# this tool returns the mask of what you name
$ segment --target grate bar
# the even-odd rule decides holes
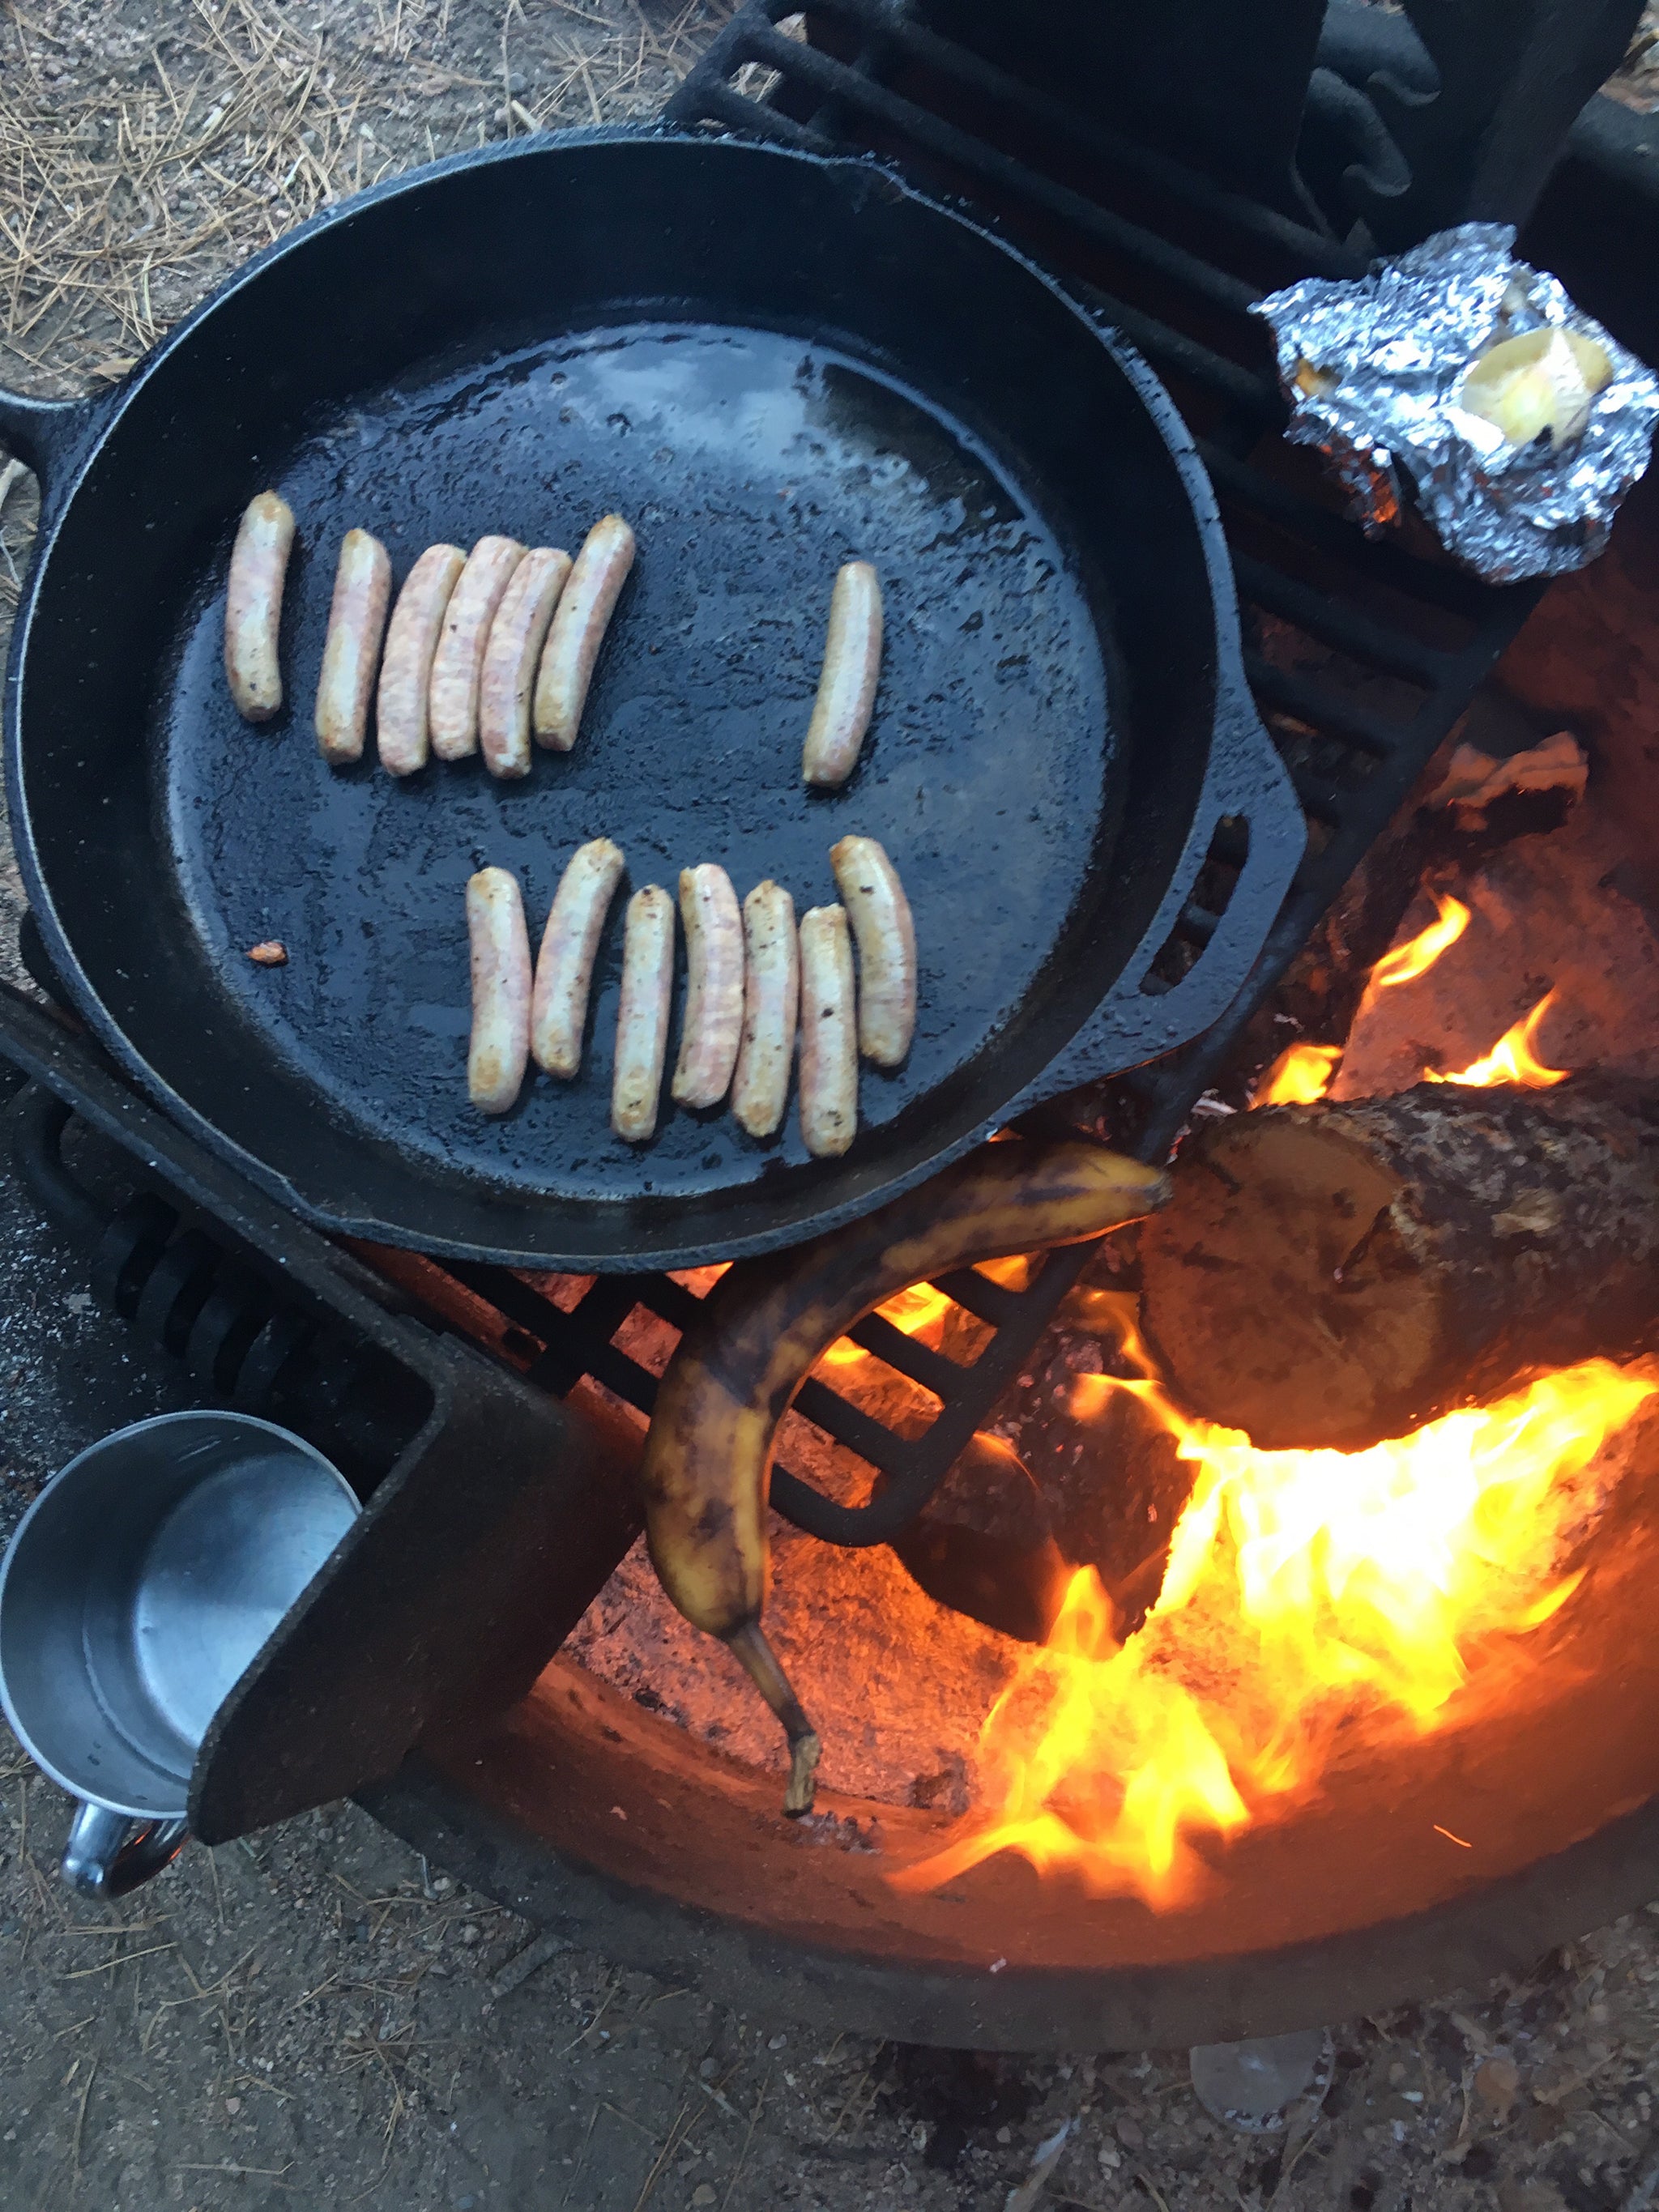
[[[1081,193],[1033,172],[992,146],[808,45],[792,40],[763,20],[749,24],[743,44],[745,55],[873,119],[934,155],[1021,197],[1211,305],[1243,315],[1261,295],[1257,288],[1100,205]]]
[[[878,1312],[871,1315],[848,1332],[852,1343],[942,1401],[948,1401],[966,1371],[962,1365],[908,1334]]]
[[[699,1310],[702,1302],[697,1295],[666,1274],[650,1274],[625,1279],[632,1286],[635,1301],[682,1332],[689,1327]]]
[[[938,1279],[932,1285],[982,1322],[994,1328],[1003,1327],[1015,1319],[1021,1310],[1024,1293],[991,1280],[975,1269],[969,1268]]]
[[[805,1382],[794,1401],[793,1409],[884,1474],[897,1474],[908,1464],[912,1448],[910,1443],[835,1391],[815,1376]]]
[[[1419,558],[1390,542],[1367,537],[1346,517],[1298,493],[1207,440],[1200,439],[1197,447],[1220,495],[1271,523],[1303,547],[1332,556],[1370,581],[1397,592],[1410,599],[1472,622],[1480,623],[1490,611],[1493,589],[1447,562]]]
[[[1287,621],[1312,637],[1376,670],[1433,690],[1455,672],[1457,658],[1370,617],[1254,556],[1234,550],[1234,568],[1241,596]]]
[[[1091,311],[1118,331],[1165,373],[1189,377],[1261,426],[1271,427],[1283,420],[1284,405],[1271,379],[1242,366],[1165,322],[1092,286],[1086,287]],[[847,150],[820,133],[739,94],[714,69],[715,56],[731,41],[721,68],[733,70],[755,56],[753,31],[738,16],[710,51],[703,70],[694,71],[667,112],[671,118],[687,122],[711,117],[740,130],[751,128],[808,151],[823,153]],[[1012,188],[1025,191],[1027,184],[1048,189],[1042,179],[1004,155],[992,156],[1009,171]],[[814,53],[814,63],[854,87],[868,82],[845,65]],[[792,58],[811,51],[779,33],[775,42]],[[971,150],[977,143],[942,123],[938,130]],[[908,111],[926,122],[925,110]],[[1085,210],[1092,204],[1072,194]],[[787,131],[774,131],[774,124],[787,125]]]
[[[710,82],[700,101],[707,118],[725,122],[739,131],[769,138],[798,149],[823,155],[839,151],[831,138],[775,108],[753,101],[731,86],[716,79]]]
[[[1349,744],[1376,760],[1388,759],[1411,736],[1412,723],[1386,721],[1306,676],[1279,667],[1255,652],[1245,653],[1246,676],[1259,705],[1273,708]]]
[[[1023,110],[1030,118],[1130,175],[1156,185],[1167,196],[1254,237],[1291,251],[1305,273],[1349,278],[1364,275],[1368,262],[1330,235],[1211,182],[1176,160],[1126,137],[1034,86],[1027,85],[975,52],[914,21],[889,0],[814,0],[811,13],[857,24],[878,33],[896,50],[940,75],[1005,105]]]

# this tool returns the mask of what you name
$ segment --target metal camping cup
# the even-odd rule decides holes
[[[330,1462],[297,1436],[252,1417],[210,1410],[162,1416],[115,1431],[66,1464],[24,1515],[0,1566],[0,1701],[21,1745],[50,1778],[82,1801],[59,1869],[72,1888],[104,1899],[124,1895],[168,1864],[187,1839],[187,1792],[195,1757],[217,1708],[362,1510],[355,1492]]]

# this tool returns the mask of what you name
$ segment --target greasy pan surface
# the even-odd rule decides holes
[[[9,771],[32,895],[52,950],[100,1036],[182,1115],[314,1218],[398,1243],[573,1265],[684,1263],[790,1240],[871,1206],[957,1153],[1036,1086],[1138,949],[1181,861],[1204,778],[1215,710],[1217,629],[1200,521],[1140,386],[1077,311],[1018,258],[875,170],[706,140],[624,136],[549,144],[434,173],[357,204],[258,264],[127,387],[56,514],[15,663]],[[536,1074],[500,1122],[467,1105],[465,877],[487,862],[519,876],[535,941],[569,852],[599,833],[623,845],[631,888],[714,860],[744,892],[770,874],[805,908],[836,897],[827,848],[850,830],[880,838],[908,885],[921,939],[921,1022],[905,1068],[862,1075],[860,1137],[845,1161],[811,1162],[792,1110],[779,1139],[756,1144],[726,1115],[665,1109],[655,1142],[629,1149],[607,1127],[623,898],[606,929],[583,1075],[569,1086]],[[569,548],[610,508],[634,522],[641,544],[573,755],[539,754],[524,782],[495,784],[476,759],[397,781],[374,765],[332,773],[317,757],[310,719],[339,536],[358,524],[386,540],[398,581],[425,544],[499,532]],[[798,776],[835,570],[860,556],[882,574],[889,635],[878,715],[860,768],[838,793],[808,793]],[[220,667],[225,566],[240,507],[267,483],[284,492],[299,522],[283,618],[284,710],[258,730],[235,717]],[[289,964],[257,968],[246,949],[275,937]]]

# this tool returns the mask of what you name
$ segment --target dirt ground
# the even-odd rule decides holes
[[[1193,2096],[1184,2052],[1023,2062],[897,2046],[735,2014],[590,1955],[531,1949],[534,1931],[426,1865],[349,1805],[213,1853],[195,1847],[151,1889],[106,1911],[72,1901],[54,1880],[68,1805],[4,1738],[0,1754],[0,2203],[31,2212],[342,2204],[528,2212],[759,2212],[762,2207],[1073,2208],[1383,2212],[1643,2212],[1658,2196],[1659,1906],[1541,1960],[1528,1978],[1390,2017],[1336,2026],[1331,2089],[1280,2137],[1242,2136],[1209,2119]],[[0,3],[0,374],[29,391],[71,394],[117,374],[240,256],[325,202],[392,170],[504,131],[653,110],[725,15],[723,0],[82,0],[58,8]],[[14,1183],[0,1179],[0,1538],[61,1459],[118,1421],[188,1402],[177,1374],[94,1310],[82,1276]],[[32,484],[0,476],[0,633],[8,623],[33,519]],[[14,974],[19,879],[0,837],[0,969]],[[1648,98],[1650,44],[1626,74],[1633,105]]]

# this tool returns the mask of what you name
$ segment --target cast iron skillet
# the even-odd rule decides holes
[[[1024,1108],[1185,1042],[1220,1013],[1253,960],[1301,851],[1301,817],[1242,683],[1231,573],[1206,477],[1150,372],[1030,263],[880,168],[691,135],[612,131],[519,141],[401,179],[307,225],[246,268],[107,397],[75,407],[0,398],[0,430],[42,473],[44,520],[9,667],[5,755],[14,836],[48,955],[98,1038],[185,1127],[321,1225],[431,1251],[575,1270],[690,1264],[796,1242],[912,1185]],[[810,1161],[794,1124],[763,1146],[723,1115],[666,1112],[656,1141],[632,1152],[607,1128],[622,901],[606,937],[586,1070],[574,1086],[538,1078],[500,1123],[466,1104],[465,878],[488,861],[518,872],[536,936],[565,859],[581,839],[612,835],[636,884],[717,860],[743,892],[770,874],[805,908],[835,897],[827,848],[853,830],[881,838],[906,882],[921,936],[921,1023],[906,1067],[863,1078],[861,1133],[842,1162]],[[398,783],[374,766],[331,774],[317,757],[309,721],[339,536],[357,523],[385,538],[399,578],[426,544],[499,532],[568,547],[608,508],[630,517],[641,544],[574,750],[503,787],[470,761]],[[890,635],[878,718],[860,769],[839,793],[808,793],[798,772],[835,569],[857,555],[882,572]],[[283,629],[287,707],[258,731],[235,718],[220,668],[225,562],[243,503],[274,483],[299,518]],[[1248,823],[1249,861],[1205,957],[1172,994],[1142,988],[1224,814]],[[255,967],[246,948],[276,938],[289,964]]]

